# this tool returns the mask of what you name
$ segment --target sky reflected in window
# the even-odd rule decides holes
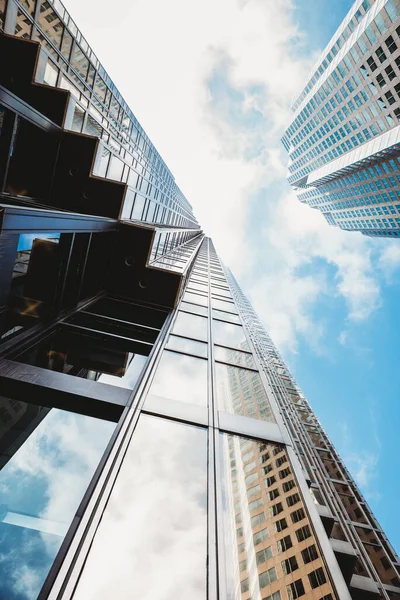
[[[121,600],[143,599],[150,600],[202,600],[206,599],[207,520],[207,431],[203,429],[155,417],[142,416],[135,431],[116,483],[97,532],[87,561],[73,600],[107,600],[114,598]]]
[[[19,402],[2,399],[0,405],[3,425],[0,431],[1,462],[0,481],[0,598],[7,600],[32,600],[36,599],[81,500],[115,427],[114,423],[56,409],[43,408]]]
[[[158,366],[157,371],[149,392],[149,396],[154,395],[204,407],[207,406],[207,361],[203,359],[193,357],[181,354],[175,352],[165,351]]]

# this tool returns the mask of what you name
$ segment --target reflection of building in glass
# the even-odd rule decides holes
[[[366,0],[355,2],[316,64],[304,88],[293,105],[293,118],[283,137],[283,143],[289,154],[288,180],[296,191],[300,201],[322,212],[329,224],[346,230],[359,231],[366,235],[398,237],[400,226],[400,143],[399,136],[400,102],[400,8],[398,0]]]
[[[144,598],[162,600],[381,600],[399,600],[398,558],[240,288],[220,262],[210,239],[205,236],[167,167],[60,2],[9,2],[0,22],[9,36],[0,35],[0,47],[6,57],[0,73],[1,154],[0,296],[0,597],[9,600],[98,600]]]
[[[325,570],[324,563],[316,547],[307,513],[283,446],[276,444],[266,444],[223,434],[221,442],[223,449],[223,467],[226,477],[231,484],[225,491],[226,510],[224,524],[225,535],[231,539],[228,546],[232,548],[233,556],[227,558],[227,568],[234,567],[234,574],[229,583],[232,598],[263,598],[266,590],[274,600],[284,597],[286,592],[289,598],[296,597],[294,590],[305,592],[303,580],[314,581],[314,573],[318,581],[318,593],[332,598],[333,591]]]

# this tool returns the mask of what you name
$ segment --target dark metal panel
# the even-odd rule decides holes
[[[76,212],[118,219],[121,214],[127,188],[126,184],[101,178],[91,175],[99,142],[98,138],[83,134],[63,130],[51,196],[51,204],[56,207]]]
[[[0,71],[0,85],[8,89],[56,124],[62,127],[70,95],[68,91],[35,83],[34,79],[38,57],[40,50],[40,43],[7,35],[2,35],[0,39],[0,52],[2,56],[7,56],[7,60],[2,60]]]
[[[3,204],[3,216],[0,226],[1,230],[19,233],[32,232],[85,232],[108,231],[116,228],[117,224],[116,220],[99,217],[41,209],[14,206]]]
[[[113,421],[118,421],[131,395],[131,390],[88,380],[4,359],[0,359],[0,386],[2,395],[10,398],[37,403],[42,406],[55,407]]]
[[[42,129],[55,134],[60,134],[61,132],[60,128],[58,127],[44,115],[20,98],[4,87],[0,85],[0,104],[4,105],[4,106]]]

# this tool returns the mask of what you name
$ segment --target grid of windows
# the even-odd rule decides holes
[[[35,23],[35,2],[20,1],[14,32],[17,37],[37,39],[48,56],[44,74],[44,83],[69,90],[76,103],[73,119],[67,127],[75,131],[93,135],[101,139],[98,158],[94,168],[95,175],[128,183],[130,190],[125,203],[123,218],[154,222],[183,227],[197,227],[197,222],[193,215],[191,206],[178,187],[171,173],[139,123],[60,1],[43,1]]]
[[[297,111],[292,123],[284,134],[283,142],[290,155],[289,174],[288,181],[298,189],[299,199],[320,210],[329,224],[343,229],[360,231],[366,235],[379,235],[397,237],[400,229],[400,191],[396,177],[399,172],[397,158],[392,158],[391,177],[381,177],[373,171],[381,169],[387,148],[391,147],[389,154],[393,154],[393,141],[389,141],[377,151],[371,142],[389,132],[399,125],[400,117],[400,6],[396,0],[388,0],[372,20],[365,19],[351,32],[346,40],[341,35],[338,39],[343,39],[342,49],[331,55],[331,61],[321,58],[320,65],[302,100],[296,103]],[[353,164],[343,170],[353,169],[353,174],[343,176],[338,165],[345,160],[346,165],[357,160],[356,149],[369,143],[371,147],[367,150],[372,154],[369,164]],[[329,163],[333,164],[324,179],[319,180],[318,170]],[[351,151],[355,157],[348,158]]]

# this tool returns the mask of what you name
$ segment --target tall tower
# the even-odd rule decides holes
[[[232,274],[221,262],[210,238],[206,237],[170,172],[61,3],[9,1],[1,15],[6,33],[0,36],[0,50],[6,58],[0,69],[0,414],[0,598],[6,600],[132,600],[234,600],[399,600],[398,558]]]
[[[303,90],[293,104],[293,118],[282,139],[284,145],[289,154],[288,181],[295,190],[301,202],[320,210],[330,225],[372,236],[400,237],[400,0],[356,0],[314,67]]]

